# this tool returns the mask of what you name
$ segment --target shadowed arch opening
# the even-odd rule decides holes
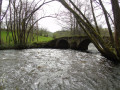
[[[78,48],[78,50],[84,51],[88,50],[88,46],[91,42],[91,40],[90,39],[87,39],[83,40],[83,41],[79,43]]]
[[[59,40],[56,46],[57,48],[64,49],[68,49],[70,45],[69,44],[67,40]]]

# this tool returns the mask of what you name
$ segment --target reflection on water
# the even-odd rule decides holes
[[[93,54],[81,52],[73,50],[69,50],[49,49],[30,49],[26,50],[8,50],[0,51],[0,89],[7,90],[120,90],[120,66],[116,66],[98,54]]]

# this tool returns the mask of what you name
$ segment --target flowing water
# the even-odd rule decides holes
[[[88,53],[67,49],[69,50],[51,49],[36,49],[16,50],[1,50],[0,53],[0,90],[120,90],[120,66],[112,64],[112,63],[103,57],[95,50],[91,48],[90,47],[89,51],[93,50],[92,53]]]

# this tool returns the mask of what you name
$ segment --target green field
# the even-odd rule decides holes
[[[7,46],[11,45],[9,46],[14,45],[13,38],[12,37],[12,33],[11,32],[3,31],[1,33],[2,45],[7,45]],[[47,42],[53,40],[53,38],[51,37],[38,36],[34,34],[33,33],[33,38],[30,38],[29,36],[28,40],[28,44],[31,44],[37,42],[35,43]]]

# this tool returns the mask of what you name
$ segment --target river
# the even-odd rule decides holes
[[[89,50],[92,53],[87,53],[69,49],[65,50],[55,49],[35,49],[15,50],[1,50],[0,53],[0,90],[120,90],[120,65],[115,65],[105,58],[100,55],[96,50],[90,47]]]

